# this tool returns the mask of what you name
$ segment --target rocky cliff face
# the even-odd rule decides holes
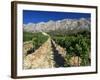
[[[49,20],[51,21],[46,22],[42,22],[38,23],[34,24],[36,23],[30,23],[22,25],[24,26],[23,29],[24,27],[24,31],[33,32],[45,31],[43,32],[47,31],[51,31],[60,30],[75,31],[82,30],[86,30],[90,31],[90,20],[89,19],[81,18],[79,19],[66,19],[55,21]]]

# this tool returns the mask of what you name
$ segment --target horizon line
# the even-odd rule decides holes
[[[58,22],[56,21],[68,20],[66,19],[73,20],[78,20],[83,19],[87,19],[87,20],[91,18],[86,18],[82,17],[80,18],[67,18],[56,20],[50,20],[46,21],[34,22],[30,22],[26,24],[23,23],[23,25],[32,24],[34,24],[43,23],[41,22],[46,23],[51,21]]]

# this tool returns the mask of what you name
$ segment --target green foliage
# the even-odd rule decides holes
[[[48,36],[43,35],[40,31],[39,33],[34,33],[34,35],[32,39],[34,49],[36,49],[40,47],[46,40],[47,42]]]
[[[33,36],[33,33],[27,32],[23,32],[23,41],[26,42],[24,41],[28,41],[32,40]]]
[[[90,43],[91,45],[90,41],[91,43],[90,38],[90,32],[84,31],[82,32],[80,32],[76,34],[64,35],[66,34],[62,35],[62,34],[58,36],[59,35],[53,36],[52,37],[55,41],[56,43],[65,48],[66,48],[68,54],[75,56],[74,55],[81,57],[82,61],[82,64],[81,65],[83,66],[86,65],[84,66],[88,65],[89,61],[89,57],[90,45],[91,47]]]
[[[48,38],[49,37],[44,35],[40,32],[34,33],[27,32],[23,32],[23,39],[24,43],[26,41],[32,41],[34,50],[40,47]]]

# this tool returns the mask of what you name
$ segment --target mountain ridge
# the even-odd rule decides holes
[[[33,23],[23,24],[23,30],[27,32],[38,32],[42,31],[46,32],[51,31],[60,30],[73,31],[74,30],[75,31],[82,30],[86,30],[90,31],[90,27],[91,23],[90,19],[85,18],[82,18],[78,19],[64,19],[55,21],[51,20],[47,21],[49,22],[45,22]]]

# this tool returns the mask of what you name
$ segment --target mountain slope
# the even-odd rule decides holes
[[[38,32],[42,31],[46,32],[51,31],[60,30],[73,31],[86,30],[90,31],[90,20],[85,18],[82,18],[78,19],[66,19],[55,21],[54,21],[51,20],[47,22],[33,23],[24,24],[23,27],[24,25],[24,31],[31,32]]]

